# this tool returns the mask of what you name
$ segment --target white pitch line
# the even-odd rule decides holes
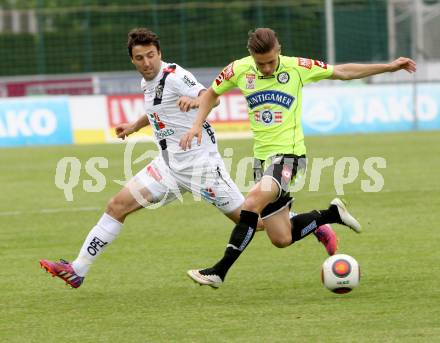
[[[23,212],[19,211],[7,211],[5,212],[0,212],[0,216],[10,216],[19,215]]]
[[[98,207],[80,207],[78,208],[62,208],[42,209],[26,211],[10,211],[0,212],[0,216],[15,216],[25,214],[48,214],[59,213],[78,212],[97,211],[101,209]]]

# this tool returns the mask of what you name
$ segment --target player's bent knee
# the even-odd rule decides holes
[[[244,204],[243,207],[244,210],[253,212],[258,213],[260,213],[261,210],[258,205],[257,201],[254,200],[256,199],[247,199]]]
[[[283,248],[287,247],[291,245],[292,241],[290,237],[279,237],[275,238],[271,238],[271,241],[274,246],[278,248]]]
[[[107,205],[106,212],[111,216],[116,219],[120,219],[125,217],[127,215],[128,211],[125,202],[116,196],[117,197],[112,197],[109,201]]]
[[[260,198],[260,192],[257,190],[253,190],[247,196],[243,205],[243,209],[254,212],[258,213],[262,210],[259,198]]]

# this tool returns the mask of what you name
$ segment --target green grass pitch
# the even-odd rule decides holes
[[[363,224],[364,232],[359,236],[344,227],[335,225],[340,242],[338,251],[354,256],[360,264],[362,276],[360,286],[348,295],[336,295],[325,289],[320,282],[320,267],[326,257],[325,250],[312,236],[286,249],[272,247],[264,232],[259,233],[229,274],[225,284],[218,290],[198,286],[185,277],[186,269],[209,266],[221,256],[233,225],[214,208],[203,202],[195,202],[186,194],[183,203],[174,203],[158,210],[143,210],[129,216],[121,234],[92,267],[82,287],[76,290],[71,289],[39,268],[38,259],[75,258],[86,235],[99,218],[109,198],[121,188],[112,179],[123,179],[123,145],[105,145],[0,149],[0,342],[17,343],[82,342],[303,342],[307,343],[440,342],[440,132],[413,132],[399,134],[379,134],[307,138],[309,158],[355,156],[362,164],[367,157],[378,156],[386,158],[388,168],[379,170],[385,179],[383,190],[377,193],[361,192],[361,179],[369,179],[362,170],[357,180],[343,188],[351,209]],[[323,170],[319,192],[310,192],[306,187],[296,195],[295,210],[300,211],[325,208],[335,195],[333,184],[333,167]],[[82,164],[80,183],[73,191],[74,202],[67,202],[62,191],[54,185],[56,163],[64,156],[76,156]],[[105,189],[98,193],[83,192],[82,182],[90,178],[85,172],[84,166],[89,157],[102,156],[109,160],[108,169],[101,169],[107,181]],[[226,147],[234,147],[232,175],[235,178],[235,165],[240,157],[251,155],[251,141],[221,141],[220,152]],[[136,155],[153,146],[144,144],[136,147]]]

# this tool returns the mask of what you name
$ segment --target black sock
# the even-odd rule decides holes
[[[230,237],[229,242],[225,251],[224,256],[217,264],[212,267],[201,271],[202,274],[217,274],[223,281],[226,275],[226,274],[230,268],[251,241],[255,233],[259,215],[253,212],[242,210],[240,214],[240,221],[236,225],[233,230]]]
[[[324,224],[338,223],[342,223],[339,214],[338,210],[336,205],[332,205],[326,210],[319,210],[321,211],[314,210],[310,212],[306,213],[302,213],[295,216],[291,218],[292,228],[292,243],[300,240],[316,230],[320,226]]]

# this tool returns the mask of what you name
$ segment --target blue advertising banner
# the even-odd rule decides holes
[[[420,84],[414,89],[412,85],[360,86],[332,87],[315,87],[305,88],[303,94],[303,126],[306,134],[325,134],[381,132],[404,131],[417,129],[424,130],[440,129],[440,84]]]
[[[440,83],[426,83],[420,85],[417,87],[418,109],[418,114],[417,129],[423,130],[427,130],[440,129]]]
[[[6,99],[0,101],[0,146],[44,145],[72,144],[72,138],[71,120],[67,97],[47,98],[24,98]]]

